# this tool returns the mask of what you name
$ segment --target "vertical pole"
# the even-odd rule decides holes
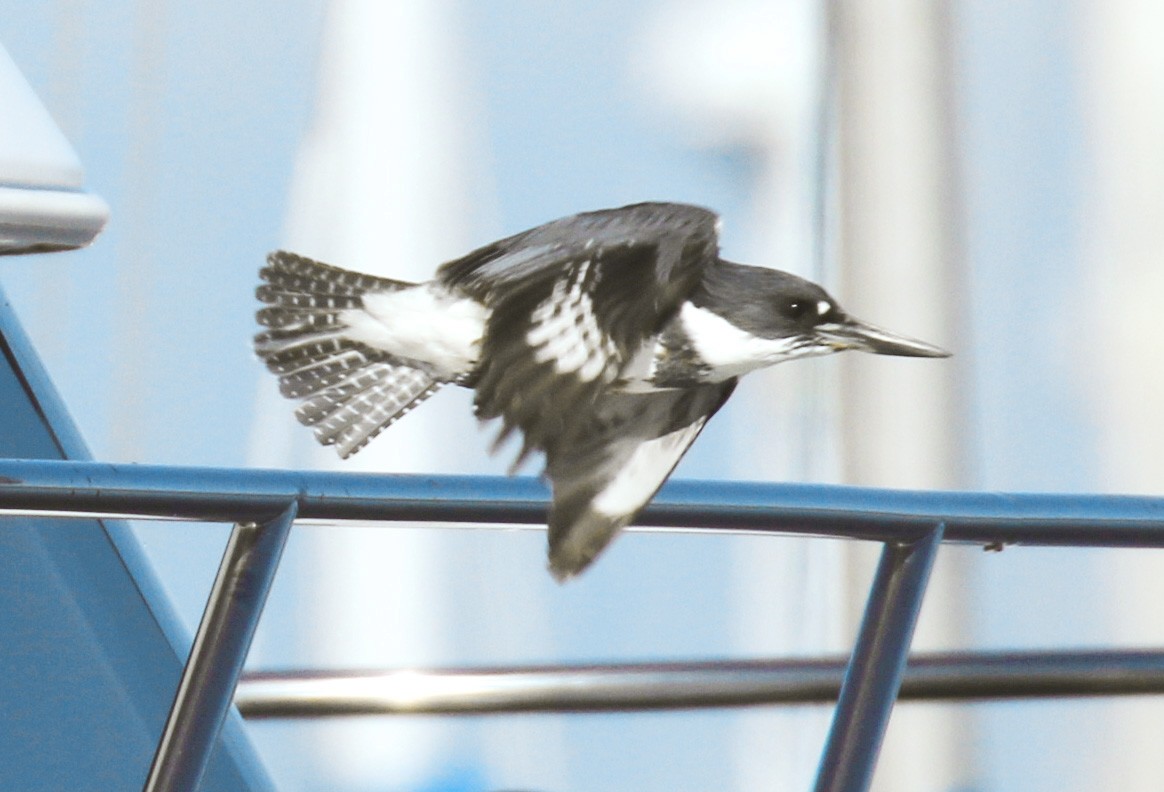
[[[878,565],[854,649],[846,673],[814,786],[815,792],[863,792],[869,788],[882,742],[899,689],[913,633],[931,569],[944,532],[944,525],[939,525],[919,539],[906,543],[887,542]]]
[[[265,523],[240,523],[235,525],[227,545],[144,788],[145,792],[194,792],[208,763],[230,705],[257,625],[286,541],[297,512],[297,503],[292,503],[281,515]]]

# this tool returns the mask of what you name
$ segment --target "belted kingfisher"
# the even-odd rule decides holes
[[[354,454],[385,428],[448,382],[475,389],[475,412],[480,419],[501,418],[502,426],[495,448],[517,429],[524,439],[511,472],[533,451],[542,450],[553,496],[548,522],[549,567],[560,581],[580,573],[649,502],[707,422],[731,395],[741,374],[779,362],[851,349],[890,355],[944,358],[949,353],[933,345],[881,330],[850,317],[821,287],[789,273],[728,262],[719,257],[717,215],[700,207],[672,203],[643,203],[562,218],[485,246],[439,267],[433,280],[415,284],[348,271],[284,251],[272,252],[260,274],[258,322],[267,329],[254,336],[255,352],[279,378],[281,394],[301,401],[295,413],[323,445],[334,445],[342,458]]]

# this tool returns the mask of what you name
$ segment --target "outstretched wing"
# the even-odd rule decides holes
[[[579,573],[606,547],[620,529],[629,524],[656,493],[708,421],[733,392],[737,380],[685,389],[644,394],[610,394],[597,405],[583,438],[566,442],[554,440],[547,445],[547,475],[552,482],[553,502],[549,517],[549,555],[551,572],[561,581]]]
[[[519,428],[525,439],[515,467],[533,450],[585,440],[590,428],[585,419],[646,341],[660,331],[700,282],[704,269],[719,261],[715,214],[707,210],[686,205],[651,203],[576,215],[500,241],[443,266],[437,275],[445,285],[477,298],[489,306],[490,314],[482,344],[481,365],[474,382],[477,413],[483,419],[502,417],[503,426],[498,443]]]

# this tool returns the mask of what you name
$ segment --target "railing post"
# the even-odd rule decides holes
[[[815,787],[815,792],[863,792],[869,788],[886,728],[899,690],[913,633],[931,569],[944,532],[944,525],[938,525],[922,537],[910,542],[887,542],[882,553],[822,756]]]
[[[261,523],[239,523],[234,526],[226,548],[144,787],[145,792],[194,792],[210,758],[223,722],[229,709],[246,657],[289,532],[297,513],[297,503],[293,502],[275,519]]]

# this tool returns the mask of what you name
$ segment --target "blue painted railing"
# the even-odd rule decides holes
[[[513,525],[544,523],[548,493],[538,480],[518,478],[379,475],[165,467],[48,460],[0,460],[0,513],[134,516],[236,523],[145,788],[151,790],[194,789],[237,687],[246,653],[287,534],[294,520],[363,520]],[[883,542],[884,548],[852,655],[846,665],[816,784],[817,792],[856,792],[869,787],[884,732],[907,670],[909,646],[933,561],[941,542],[1111,547],[1164,547],[1164,499],[1141,497],[895,491],[831,486],[677,481],[668,483],[640,519],[641,526],[841,537]],[[763,668],[699,663],[668,666],[512,669],[460,673],[480,684],[425,701],[411,696],[413,709],[393,709],[390,676],[298,674],[256,677],[242,705],[259,717],[401,711],[482,712],[560,708],[573,710],[738,705],[780,700],[780,679],[804,682],[806,674],[830,695],[835,691],[836,667]],[[962,685],[963,695],[1025,695],[1164,691],[1164,652],[1096,652],[952,657],[930,665],[932,696]],[[378,683],[380,701],[365,688]],[[924,661],[907,671],[916,676]]]

